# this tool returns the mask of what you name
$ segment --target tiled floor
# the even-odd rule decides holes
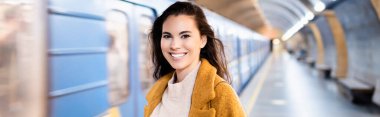
[[[365,106],[358,106],[352,104],[338,93],[337,89],[333,81],[317,77],[315,70],[314,70],[305,64],[298,61],[287,53],[278,50],[269,56],[267,61],[258,73],[240,96],[241,101],[249,116],[250,117],[380,117],[380,110],[376,110],[379,108],[372,108]]]

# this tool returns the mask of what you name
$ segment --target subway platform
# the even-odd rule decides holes
[[[247,86],[240,96],[241,101],[245,110],[249,117],[380,117],[380,110],[377,106],[371,105],[356,105],[352,103],[340,94],[334,80],[318,77],[317,72],[312,68],[306,64],[296,60],[297,59],[279,48],[275,48],[274,52],[270,55],[260,70]]]

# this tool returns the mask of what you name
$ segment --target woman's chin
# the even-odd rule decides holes
[[[176,69],[177,70],[183,69],[184,67],[185,66],[177,63],[175,64],[171,64],[172,68]]]

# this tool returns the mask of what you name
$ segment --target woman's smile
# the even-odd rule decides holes
[[[173,58],[175,60],[180,60],[182,58],[186,55],[187,55],[187,52],[169,52],[169,53]]]

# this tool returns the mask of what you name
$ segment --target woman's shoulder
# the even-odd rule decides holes
[[[220,94],[231,95],[236,95],[236,92],[235,91],[229,83],[219,76],[218,75],[215,79],[214,84],[215,84],[214,89],[217,92],[223,92]]]
[[[239,98],[232,86],[223,79],[219,77],[214,80],[219,83],[217,83],[214,88],[215,94],[215,98],[210,102],[212,102],[212,106],[216,109],[216,115],[219,116],[240,117],[246,116],[242,106],[240,102]]]

